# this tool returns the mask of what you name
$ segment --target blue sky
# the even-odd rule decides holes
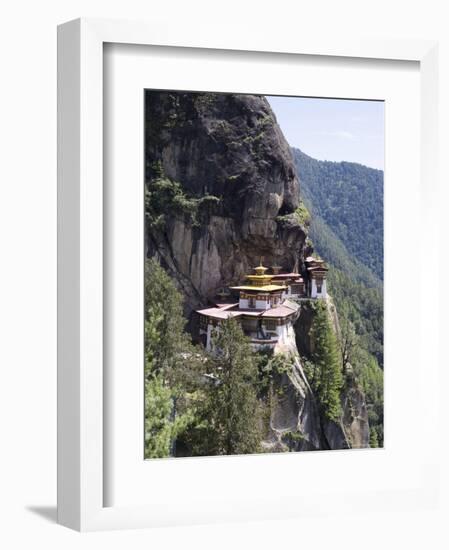
[[[266,96],[276,116],[278,122],[289,144],[300,149],[308,155],[319,160],[344,161],[356,162],[373,168],[384,169],[384,103],[376,101]]]

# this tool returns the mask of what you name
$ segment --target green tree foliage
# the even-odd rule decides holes
[[[309,212],[306,206],[303,201],[301,201],[298,207],[294,212],[300,225],[304,226],[308,226],[310,225],[311,217]]]
[[[298,224],[304,228],[308,228],[310,226],[311,218],[309,211],[305,204],[301,199],[299,206],[291,213],[277,216],[276,221],[286,225],[294,225]]]
[[[193,412],[189,407],[184,393],[195,385],[198,375],[196,366],[198,353],[193,347],[188,336],[184,331],[185,321],[182,312],[182,297],[167,274],[154,259],[146,261],[145,274],[145,458],[157,458],[169,456],[175,439],[193,420]]]
[[[282,353],[273,354],[272,350],[268,351],[258,351],[256,355],[257,359],[260,381],[260,389],[263,393],[268,388],[275,378],[291,372],[294,364],[294,357],[288,354]]]
[[[368,353],[363,348],[358,347],[352,361],[354,373],[365,394],[368,412],[368,417],[370,429],[370,446],[375,447],[383,447],[384,397],[383,370],[379,367],[375,358]]]
[[[185,330],[186,321],[183,315],[183,300],[170,277],[154,258],[146,261],[145,280],[145,350],[147,374],[154,373],[161,373],[167,378],[171,378],[174,373],[179,376],[182,372],[185,362],[185,355],[192,352],[191,341]]]
[[[161,161],[152,164],[149,170],[151,178],[147,180],[145,188],[145,214],[147,227],[150,229],[164,229],[166,222],[169,217],[179,218],[193,226],[199,226],[201,219],[200,214],[208,211],[212,208],[220,203],[221,199],[217,196],[206,194],[200,197],[192,197],[187,194],[180,183],[167,177],[166,178]]]
[[[383,366],[383,346],[384,334],[383,327],[384,323],[383,304],[383,287],[368,288],[359,283],[342,271],[337,269],[331,265],[329,270],[328,277],[329,290],[333,298],[340,317],[343,323],[349,321],[354,328],[356,334],[359,338],[359,344],[377,359],[379,366]]]
[[[319,254],[337,269],[347,275],[355,282],[369,288],[377,288],[382,287],[382,281],[365,265],[356,258],[350,254],[346,247],[329,226],[318,216],[314,215],[310,225],[309,236]]]
[[[369,444],[371,448],[376,448],[380,446],[379,443],[379,441],[376,428],[370,427],[370,433]]]
[[[309,235],[317,252],[329,263],[328,287],[337,308],[341,327],[341,350],[343,364],[352,366],[356,380],[365,392],[370,428],[370,446],[383,446],[383,326],[384,322],[383,307],[383,172],[352,163],[319,162],[294,148],[293,153],[300,180],[304,203],[312,214]]]
[[[189,424],[193,422],[195,418],[193,409],[187,409],[182,412],[175,411],[176,394],[164,381],[162,375],[155,375],[145,381],[145,458],[161,458],[169,456],[172,454],[173,447],[177,437],[185,431]]]
[[[342,412],[340,398],[340,392],[343,386],[342,367],[339,345],[331,323],[325,303],[320,302],[316,304],[315,313],[311,334],[313,341],[313,350],[312,354],[313,370],[310,381],[313,389],[319,401],[322,412],[328,419],[336,421],[340,418]]]
[[[312,214],[309,235],[317,251],[329,264],[328,284],[339,313],[340,318],[349,320],[353,325],[361,346],[376,357],[379,364],[383,365],[383,172],[352,163],[321,162],[309,157],[297,149],[293,149],[294,158],[301,182],[301,190],[304,201]]]
[[[145,208],[146,220],[150,227],[159,228],[164,227],[167,216],[179,217],[185,219],[190,223],[197,224],[198,202],[196,199],[187,197],[180,183],[172,180],[166,177],[157,177],[147,184],[145,192]]]
[[[185,324],[182,308],[182,298],[168,275],[152,258],[146,262],[145,288],[145,458],[157,458],[182,454],[187,447],[189,455],[243,454],[259,451],[261,438],[261,407],[257,394],[259,387],[257,359],[239,325],[235,320],[226,321],[213,340],[218,351],[214,356],[205,357],[203,352],[193,346],[184,330]],[[178,444],[182,449],[179,453],[176,448]]]
[[[206,387],[200,408],[201,421],[189,434],[189,444],[195,449],[193,454],[218,455],[255,453],[259,451],[262,434],[261,405],[257,397],[258,381],[258,371],[257,360],[238,322],[232,318],[222,323],[214,338],[215,354],[207,359],[207,370],[211,380]]]
[[[309,234],[318,253],[325,259],[329,266],[328,281],[328,287],[337,307],[340,317],[348,317],[354,326],[356,333],[363,340],[362,345],[377,358],[379,364],[383,366],[383,284],[369,269],[351,256],[342,243],[322,220],[313,217]]]

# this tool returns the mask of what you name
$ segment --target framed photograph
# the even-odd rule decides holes
[[[382,509],[414,509],[435,505],[438,495],[437,420],[438,348],[437,301],[427,299],[441,290],[431,267],[438,264],[436,198],[437,103],[436,84],[438,65],[435,43],[416,41],[303,41],[290,38],[249,42],[243,35],[229,36],[223,28],[195,39],[180,27],[162,31],[154,24],[82,19],[58,27],[58,517],[61,524],[80,530],[92,530],[276,518]],[[427,402],[416,415],[416,404],[424,393]],[[417,219],[427,228],[426,234],[416,232]]]

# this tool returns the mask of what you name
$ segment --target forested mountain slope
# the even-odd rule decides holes
[[[313,219],[321,218],[345,246],[350,255],[372,271],[379,279],[383,280],[383,172],[356,163],[320,161],[310,157],[298,149],[293,149],[294,160],[300,177],[302,198],[311,205]],[[315,232],[323,230],[319,227],[315,227]]]
[[[383,440],[383,339],[383,172],[349,162],[325,162],[316,160],[296,149],[292,149],[295,163],[301,185],[301,197],[310,214],[309,236],[316,251],[325,259],[329,266],[328,280],[329,288],[337,308],[344,334],[342,339],[347,342],[352,350],[350,359],[358,379],[362,384],[366,396],[370,422],[371,445],[382,444]]]
[[[299,178],[301,182],[301,196],[311,215],[309,236],[316,250],[329,264],[329,287],[341,315],[347,318],[353,325],[365,349],[377,359],[379,365],[383,366],[383,178],[383,172],[355,164],[344,162],[340,163],[315,160],[297,149],[292,149]],[[371,254],[364,249],[365,245],[375,252]],[[377,266],[375,272],[370,268],[371,264]]]

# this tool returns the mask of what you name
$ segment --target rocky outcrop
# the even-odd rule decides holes
[[[364,448],[369,447],[369,433],[368,414],[364,394],[353,375],[350,364],[344,380],[344,386],[341,393],[341,401],[342,415],[338,422],[330,421],[322,417],[319,423],[321,437],[315,450],[328,449]],[[301,357],[312,357],[314,350],[314,340],[311,336],[315,313],[314,301],[302,301],[300,315],[295,325],[296,343]],[[327,311],[336,335],[340,338],[340,327],[338,319],[338,313],[331,297],[328,295],[326,302]],[[312,391],[309,387],[308,397],[309,401],[314,402],[315,406],[310,408],[308,412],[310,416],[310,410],[320,418]],[[298,429],[302,430],[307,440],[307,430],[302,429],[300,423]],[[306,382],[306,378],[300,369],[301,376]],[[295,386],[296,382],[291,380],[291,385]]]
[[[293,212],[299,205],[299,184],[289,147],[265,98],[251,95],[200,93],[178,93],[147,91],[145,101],[146,108],[145,171],[147,189],[161,172],[168,178],[179,183],[188,197],[214,196],[218,199],[200,206],[199,224],[195,225],[183,216],[169,215],[164,228],[147,227],[147,256],[159,256],[162,264],[178,283],[186,297],[187,314],[211,300],[221,288],[240,281],[263,256],[265,265],[277,264],[289,270],[302,267],[306,234],[304,228],[294,221],[287,224],[277,218]]]
[[[289,372],[275,377],[270,388],[270,415],[268,435],[263,444],[264,449],[269,452],[318,450],[325,447],[321,434],[320,415],[312,392],[303,371],[298,357],[296,357],[292,368]]]
[[[354,379],[350,379],[346,384],[346,388],[342,395],[342,406],[343,410],[342,425],[349,447],[354,448],[365,448],[369,446],[369,427],[367,407],[364,393],[358,386]]]
[[[264,449],[269,452],[301,451],[358,448],[365,448],[369,446],[369,431],[367,411],[364,394],[353,379],[346,380],[341,396],[342,414],[340,420],[336,422],[327,419],[320,414],[319,407],[312,390],[309,385],[300,362],[297,356],[290,372],[282,374],[273,380],[270,397],[270,417],[267,437],[263,443]]]

